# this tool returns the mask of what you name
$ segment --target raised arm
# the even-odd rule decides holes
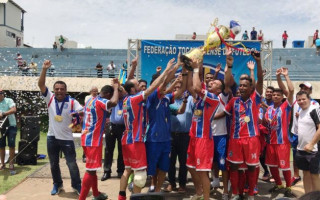
[[[112,85],[114,89],[114,92],[112,97],[107,103],[107,107],[108,109],[112,107],[114,107],[118,104],[119,96],[119,84],[120,86],[118,79],[116,78],[114,78],[112,82]]]
[[[280,69],[277,69],[276,74],[277,82],[279,87],[283,92],[283,93],[287,98],[289,94],[289,93],[283,82],[281,78],[281,74],[282,68],[278,68]]]
[[[281,73],[285,78],[287,83],[288,89],[288,97],[287,95],[288,99],[287,97],[289,103],[292,105],[293,101],[294,89],[294,87],[289,77],[288,70],[288,68],[286,68],[282,67],[281,69]]]
[[[228,48],[227,51],[226,55],[226,60],[225,73],[224,78],[225,88],[223,92],[226,94],[229,93],[230,90],[231,92],[230,88],[234,82],[234,80],[232,74],[232,70],[234,59],[232,56],[232,52],[231,48]]]
[[[218,75],[221,69],[221,63],[218,63],[215,69],[215,73],[213,77],[213,80],[216,80],[218,77]]]
[[[252,79],[252,83],[255,88],[255,86],[256,82],[255,84],[254,68],[255,64],[253,61],[249,61],[247,64],[247,66],[250,72],[250,78]]]
[[[171,69],[174,64],[175,59],[173,57],[168,63],[166,68],[162,74],[148,87],[144,93],[145,97],[146,98],[162,83],[163,79],[167,76]]]
[[[183,102],[177,112],[177,114],[183,114],[185,111],[188,100],[188,95],[185,95],[183,101]]]
[[[260,52],[255,51],[252,55],[254,58],[257,64],[257,77],[258,79],[256,84],[256,88],[257,92],[261,95],[263,94],[263,72],[261,62]]]
[[[45,93],[46,91],[46,84],[45,86],[46,78],[46,73],[47,71],[51,66],[52,65],[50,60],[45,60],[42,67],[42,72],[41,70],[40,76],[38,81],[38,85],[40,89],[41,93]]]
[[[201,63],[198,61],[194,61],[192,62],[193,74],[193,87],[194,91],[196,94],[202,91],[201,83],[199,75],[202,63]]]
[[[127,80],[129,80],[134,78],[134,74],[138,63],[138,55],[137,57],[133,59],[131,63],[131,67],[127,77]]]

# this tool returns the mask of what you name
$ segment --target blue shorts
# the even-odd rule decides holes
[[[6,133],[2,137],[0,140],[0,148],[4,148],[6,145],[6,137],[8,141],[8,146],[11,147],[15,147],[15,142],[17,131],[17,127],[15,126],[9,126],[9,127]]]
[[[147,170],[147,174],[152,176],[156,174],[156,170],[157,168],[161,170],[161,171],[168,172],[170,165],[170,157],[169,157],[171,149],[171,141],[167,141],[169,142],[145,142],[146,146],[147,162],[148,165]]]
[[[215,136],[213,137],[214,141],[214,163],[215,161],[218,165],[218,168],[223,171],[227,170],[226,169],[226,161],[227,143],[227,135],[223,135],[219,136]]]

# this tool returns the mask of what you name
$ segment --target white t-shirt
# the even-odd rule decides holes
[[[71,98],[72,97],[68,96],[68,101],[64,103],[61,116],[62,116],[63,120],[59,122],[55,120],[55,116],[57,115],[56,110],[56,101],[53,93],[47,89],[46,91],[43,95],[43,96],[48,108],[49,122],[48,136],[55,136],[56,139],[63,140],[73,140],[73,136],[71,128],[69,128],[69,126],[72,122],[72,118],[70,114],[71,108]],[[74,111],[78,111],[82,110],[82,107],[77,100],[73,99],[74,103],[73,104],[73,109]],[[59,109],[62,104],[62,102],[58,102],[58,105]]]
[[[311,104],[308,109],[304,110],[301,109],[299,112],[299,116],[297,120],[298,124],[298,144],[297,149],[303,151],[304,151],[305,144],[306,145],[311,142],[316,132],[316,127],[314,121],[311,117],[310,113],[313,112],[315,112],[317,117],[318,117],[318,121],[320,118],[320,112],[319,107]],[[317,143],[314,147],[313,152],[317,152],[318,150]]]
[[[216,120],[212,120],[211,124],[213,136],[216,136],[227,135],[226,118],[227,117],[224,117]],[[218,97],[219,97],[220,103],[216,112],[217,113],[223,112],[228,101],[229,97],[229,95],[227,94],[220,93]]]
[[[107,70],[114,70],[116,66],[115,65],[114,63],[113,65],[109,64],[107,67]]]
[[[293,106],[293,117],[292,124],[291,133],[295,134],[296,136],[297,134],[297,127],[298,129],[297,117],[295,117],[297,112],[299,112],[301,109],[296,101],[296,97],[294,96],[293,102],[294,102],[292,106]],[[313,105],[319,107],[319,103],[316,101],[312,99],[311,100],[311,105]]]

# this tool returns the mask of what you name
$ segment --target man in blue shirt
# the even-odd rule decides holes
[[[179,162],[179,174],[178,172],[179,187],[178,192],[184,194],[187,180],[187,168],[186,164],[187,156],[187,151],[190,137],[189,136],[189,132],[191,125],[193,110],[194,105],[192,96],[185,96],[181,95],[176,97],[175,102],[171,105],[178,108],[185,104],[186,108],[185,107],[185,112],[181,114],[177,113],[179,115],[173,114],[171,116],[171,135],[172,139],[171,143],[170,166],[168,174],[169,178],[169,183],[170,183],[167,187],[165,191],[170,192],[176,189],[176,161],[178,156]],[[176,91],[180,89],[183,84],[179,83],[175,87]]]
[[[124,171],[124,165],[122,153],[121,141],[122,135],[125,129],[122,106],[125,94],[121,92],[120,94],[119,92],[119,98],[118,103],[116,107],[112,108],[112,110],[110,118],[110,123],[107,123],[108,127],[105,128],[110,130],[106,131],[105,138],[105,143],[106,145],[105,150],[104,169],[104,173],[100,181],[104,181],[110,178],[112,173],[111,168],[112,167],[113,155],[116,141],[117,141],[118,147],[117,171],[118,175],[116,176],[120,179]],[[119,90],[124,91],[122,88]]]
[[[256,32],[255,28],[254,26],[250,34],[251,38],[251,40],[257,40],[257,30]]]
[[[178,60],[174,70],[166,77],[163,84],[147,98],[147,106],[149,121],[148,129],[146,133],[146,148],[148,168],[148,175],[153,176],[153,181],[155,184],[155,192],[160,192],[162,185],[164,181],[166,172],[169,170],[170,162],[169,156],[171,147],[171,135],[170,110],[169,105],[173,103],[175,96],[179,96],[185,90],[186,86],[186,76],[183,77],[183,84],[182,88],[178,91],[170,94],[166,94],[165,88],[169,81],[173,79],[175,72],[182,64],[178,55]],[[186,73],[184,68],[182,73]]]

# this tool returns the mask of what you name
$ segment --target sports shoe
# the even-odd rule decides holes
[[[192,200],[199,200],[204,196],[195,194],[194,196],[189,199]]]
[[[254,195],[257,195],[258,194],[258,190],[257,185],[254,189]]]
[[[278,192],[285,187],[282,185],[276,185],[270,189],[269,190],[270,193],[277,192]]]
[[[239,195],[233,195],[231,198],[231,200],[240,200],[241,199]]]
[[[60,193],[61,191],[62,189],[63,191],[63,185],[62,184],[60,185],[56,183],[54,183],[53,186],[53,188],[51,192],[51,195],[55,195]]]
[[[92,200],[106,200],[108,197],[108,195],[104,193],[102,193],[100,192],[98,196],[92,198]]]
[[[222,200],[228,200],[229,198],[228,194],[223,193],[222,196]]]
[[[110,178],[111,178],[111,173],[107,172],[104,172],[103,177],[102,175],[101,181],[104,181]]]
[[[289,187],[285,188],[284,197],[292,198],[296,198],[297,197],[294,193],[293,194],[291,189],[292,188]]]
[[[247,200],[254,200],[254,196],[249,196],[248,195]]]
[[[177,190],[175,186],[173,186],[170,184],[165,188],[162,190],[165,192],[171,192],[175,190]]]
[[[73,187],[74,192],[78,195],[80,195],[81,191],[81,184],[77,185],[79,186]]]
[[[267,172],[266,171],[263,175],[263,178],[262,176],[261,180],[266,181],[268,181],[270,178],[270,174]]]
[[[212,182],[211,181],[211,186],[214,188],[220,187],[220,182],[219,178],[214,178]]]
[[[118,200],[126,200],[126,197],[124,196],[118,195]]]
[[[292,186],[296,185],[300,180],[301,182],[301,177],[300,176],[298,177],[292,177],[291,182],[291,186]]]

